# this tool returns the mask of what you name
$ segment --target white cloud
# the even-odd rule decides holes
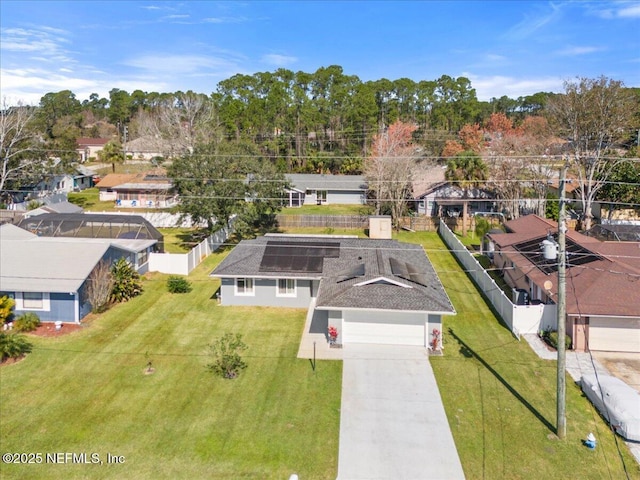
[[[556,54],[564,56],[570,56],[583,55],[602,51],[605,49],[600,47],[582,46],[570,46],[556,52]]]
[[[636,3],[631,5],[621,8],[617,11],[617,16],[623,18],[640,18],[640,4]]]
[[[225,69],[234,64],[225,58],[196,55],[183,55],[149,54],[127,60],[123,62],[126,65],[150,72],[155,72],[163,74],[171,73],[173,75],[188,75],[200,73],[206,70]]]
[[[547,10],[543,12],[537,12],[533,14],[526,14],[522,21],[510,28],[506,34],[506,38],[512,40],[521,40],[529,37],[547,25],[557,20],[561,15],[561,5],[557,5],[550,2],[546,4],[551,9],[549,10],[542,4],[532,4],[538,8],[544,8]]]
[[[623,1],[608,5],[608,8],[599,8],[598,3],[594,9],[589,3],[586,8],[590,8],[590,12],[603,19],[635,18],[640,18],[640,5],[636,2],[627,2]]]
[[[261,61],[263,63],[279,67],[284,67],[296,63],[298,60],[298,58],[291,56],[282,55],[276,54],[267,54],[262,56]]]
[[[559,77],[523,78],[504,76],[483,76],[463,73],[463,75],[471,80],[473,88],[475,88],[478,99],[482,101],[488,101],[492,98],[498,98],[505,96],[515,99],[521,96],[526,96],[541,92],[560,92],[564,89],[563,84],[564,80]]]

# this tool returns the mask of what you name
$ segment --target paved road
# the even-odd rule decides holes
[[[464,479],[464,474],[447,420],[435,379],[425,349],[421,347],[405,347],[382,345],[360,345],[354,344],[343,347],[343,375],[338,480],[364,480],[391,479],[395,480],[442,479],[452,480]]]

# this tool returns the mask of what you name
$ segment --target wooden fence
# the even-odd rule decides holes
[[[278,224],[281,228],[298,228],[313,227],[347,229],[358,229],[360,230],[369,228],[369,216],[357,215],[286,215],[280,214],[276,216]],[[401,217],[399,221],[401,228],[416,231],[437,231],[441,219],[437,217],[421,216],[413,216],[411,217]],[[462,230],[462,218],[447,217],[443,219],[450,229],[455,230]],[[472,232],[475,227],[475,220],[471,215],[468,219],[467,229]]]

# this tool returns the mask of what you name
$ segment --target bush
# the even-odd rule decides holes
[[[12,334],[8,334],[4,332],[0,332],[0,361],[10,358],[18,358],[23,356],[32,351],[32,344],[22,335]]]
[[[227,333],[213,344],[209,346],[213,357],[213,363],[207,365],[207,369],[216,374],[228,379],[232,379],[237,377],[242,369],[248,367],[242,359],[239,352],[249,348],[242,341],[242,335]]]
[[[542,339],[549,345],[557,350],[558,340],[558,331],[551,331],[547,330],[541,333]],[[571,338],[565,334],[565,348],[570,350],[571,344]]]
[[[30,312],[25,313],[17,318],[14,323],[14,327],[17,332],[30,332],[35,330],[42,324],[37,314]]]
[[[142,293],[143,289],[140,275],[126,259],[120,258],[111,266],[111,274],[113,278],[113,285],[110,297],[110,300],[115,303],[125,302]]]
[[[167,288],[170,293],[187,293],[192,290],[192,286],[190,282],[186,278],[177,276],[170,276],[167,281]]]

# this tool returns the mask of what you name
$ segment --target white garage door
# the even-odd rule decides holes
[[[589,319],[589,346],[590,350],[605,351],[640,352],[640,318],[630,319],[607,317],[601,317]]]
[[[385,313],[374,312],[370,313],[358,312],[344,312],[344,318],[342,327],[343,343],[370,343],[404,345],[425,346],[425,322],[424,315]]]

